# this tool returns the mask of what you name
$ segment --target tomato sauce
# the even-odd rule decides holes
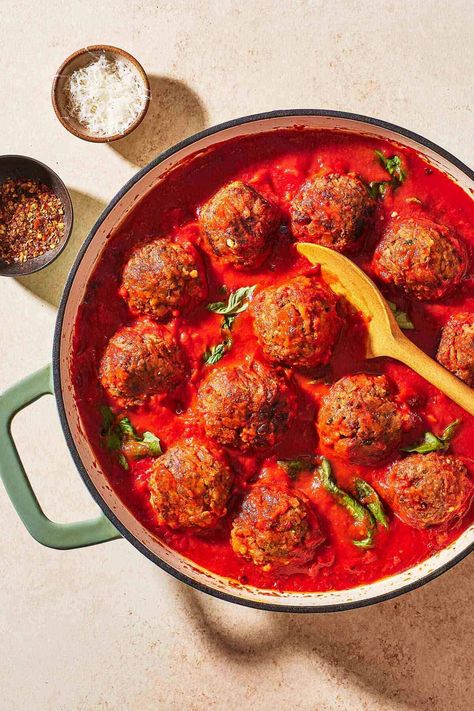
[[[370,274],[372,253],[388,220],[396,216],[425,216],[454,229],[467,246],[471,259],[474,246],[474,201],[458,186],[411,149],[369,137],[297,128],[231,140],[180,165],[135,207],[127,222],[111,238],[91,278],[75,324],[73,375],[76,401],[85,431],[108,478],[123,502],[148,529],[189,559],[215,573],[262,588],[293,591],[321,591],[347,589],[403,571],[445,547],[474,521],[474,506],[455,527],[416,530],[404,524],[389,511],[390,529],[378,529],[374,547],[366,551],[353,545],[354,522],[346,511],[325,489],[311,487],[312,477],[304,473],[288,485],[305,492],[314,505],[326,537],[312,564],[297,572],[266,572],[235,555],[228,540],[231,523],[245,490],[260,476],[288,479],[276,460],[306,454],[325,453],[318,444],[315,421],[320,400],[333,381],[348,373],[386,373],[399,389],[398,399],[416,412],[417,426],[408,434],[410,443],[418,441],[426,429],[438,433],[455,418],[463,420],[450,450],[461,457],[472,474],[474,466],[474,419],[407,367],[390,359],[364,360],[365,325],[354,315],[348,319],[329,366],[311,376],[295,372],[290,374],[298,394],[298,419],[282,444],[269,455],[229,453],[236,481],[228,512],[215,529],[205,532],[174,531],[158,527],[148,499],[147,476],[148,459],[130,463],[130,470],[125,472],[101,442],[99,405],[107,403],[117,411],[117,404],[108,399],[98,380],[98,364],[107,342],[117,328],[134,320],[119,292],[122,268],[132,247],[145,239],[165,234],[194,242],[204,254],[209,286],[208,302],[223,300],[222,285],[230,291],[241,286],[273,284],[308,270],[308,262],[296,252],[288,225],[289,203],[305,179],[318,171],[354,172],[367,182],[388,179],[374,151],[400,155],[407,172],[406,182],[377,203],[374,225],[366,236],[365,248],[353,259]],[[192,372],[188,382],[170,395],[153,397],[147,404],[126,411],[138,431],[149,430],[161,438],[164,448],[191,434],[205,435],[193,412],[197,385],[208,368],[261,358],[248,311],[239,315],[233,327],[233,345],[218,366],[204,365],[202,356],[206,349],[222,340],[220,315],[208,312],[205,302],[188,317],[175,316],[169,323],[186,354]],[[197,209],[228,181],[237,179],[247,182],[280,207],[283,217],[272,254],[258,270],[246,272],[216,263],[206,251],[197,225]],[[435,356],[441,328],[452,313],[474,309],[473,281],[469,274],[452,296],[435,303],[412,302],[382,285],[382,292],[410,316],[416,330],[404,332],[430,356]],[[329,455],[339,485],[351,491],[356,475],[370,482],[384,499],[384,467],[373,469],[336,461]]]

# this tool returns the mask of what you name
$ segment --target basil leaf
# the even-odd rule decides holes
[[[121,440],[120,435],[117,431],[115,425],[115,415],[109,406],[105,405],[101,405],[100,410],[102,418],[101,436],[104,440],[106,448],[112,451],[120,450]]]
[[[235,320],[237,315],[225,315],[223,321],[222,328],[230,331]]]
[[[393,179],[400,184],[404,182],[406,178],[406,172],[403,167],[402,161],[398,155],[394,155],[388,158],[380,151],[376,150],[375,153],[378,158],[385,169]]]
[[[461,419],[457,419],[452,422],[446,427],[441,435],[441,440],[448,446],[449,446],[458,428],[461,423]]]
[[[373,528],[368,530],[366,537],[362,539],[356,539],[351,542],[357,547],[365,549],[373,547],[373,537],[374,533]]]
[[[127,456],[133,459],[138,459],[147,456],[158,456],[162,454],[161,444],[159,438],[149,431],[145,432],[141,435],[138,434],[128,417],[121,418],[117,421],[113,412],[107,405],[102,405],[100,408],[103,420],[101,435],[108,450],[118,452],[117,458],[118,462],[125,470],[129,469]]]
[[[113,430],[105,435],[104,434],[104,439],[107,449],[114,451],[121,449],[121,439],[119,434],[114,430]]]
[[[373,181],[369,183],[368,189],[371,196],[375,199],[379,198],[383,199],[389,187],[395,189],[406,180],[407,174],[404,168],[401,159],[397,154],[387,158],[381,151],[375,150],[375,154],[384,168],[389,174],[391,176],[391,180],[379,181]]]
[[[122,437],[122,443],[127,440],[132,440],[145,446],[141,447],[141,456],[158,456],[163,454],[161,446],[160,439],[153,433],[149,431],[145,431],[142,436],[138,435],[132,424],[128,418],[123,418],[118,422]],[[140,451],[138,447],[136,452]],[[137,456],[134,458],[141,458]]]
[[[283,468],[291,479],[296,479],[299,473],[304,471],[309,472],[315,468],[316,463],[314,457],[308,456],[302,456],[298,458],[282,460],[277,460],[277,464]]]
[[[132,424],[128,418],[123,418],[119,420],[118,425],[122,436],[131,438],[138,439],[137,434]]]
[[[151,456],[159,456],[163,454],[163,451],[161,447],[161,443],[159,438],[151,432],[147,431],[143,434],[142,442],[147,446]]]
[[[374,200],[378,199],[379,197],[383,199],[388,188],[391,184],[391,181],[371,181],[368,187],[369,193]]]
[[[252,296],[257,285],[246,287],[241,287],[230,293],[227,302],[214,302],[207,305],[207,309],[215,313],[226,315],[236,315],[246,310],[249,304],[249,300]]]
[[[364,480],[358,478],[355,482],[357,495],[360,502],[367,507],[376,521],[386,528],[388,528],[388,520],[381,501],[376,491]]]
[[[118,461],[120,465],[124,470],[128,471],[129,469],[129,465],[127,460],[123,453],[119,453],[118,457]]]
[[[128,418],[122,418],[118,424],[121,435],[121,441],[122,449],[133,459],[139,459],[148,456],[156,457],[163,454],[159,438],[150,431],[146,431],[140,436],[137,432]]]
[[[331,464],[327,458],[322,457],[318,470],[319,479],[322,486],[330,493],[335,496],[340,504],[349,512],[356,522],[365,522],[367,527],[367,533],[364,539],[361,540],[357,539],[352,541],[355,546],[362,548],[369,548],[373,546],[373,540],[375,527],[372,513],[349,494],[340,488],[335,481],[333,477]]]
[[[110,407],[106,405],[100,405],[100,411],[102,418],[102,424],[101,433],[104,437],[109,432],[114,423],[115,418],[113,413]]]
[[[440,436],[438,436],[431,432],[426,432],[423,440],[421,443],[409,447],[401,448],[401,451],[412,453],[413,452],[424,454],[437,451],[447,451],[461,421],[460,419],[456,419],[448,425]]]
[[[387,303],[392,311],[396,321],[400,328],[406,330],[414,330],[414,325],[408,316],[406,312],[399,310],[395,303],[387,300]]]
[[[221,360],[221,359],[230,348],[232,344],[232,339],[226,339],[226,340],[207,349],[203,357],[204,363],[207,365],[212,365],[216,363]]]
[[[424,436],[424,440],[420,443],[412,446],[401,448],[401,450],[409,453],[417,452],[416,453],[424,454],[436,451],[443,450],[444,446],[441,440],[430,432],[426,432]]]
[[[234,322],[238,314],[242,313],[248,308],[250,299],[257,285],[247,287],[241,287],[230,293],[227,302],[214,302],[207,305],[207,309],[213,312],[224,316],[221,328],[224,330],[231,331]],[[231,345],[231,339],[226,339],[223,343],[214,346],[206,351],[204,355],[204,362],[210,365],[219,361]]]

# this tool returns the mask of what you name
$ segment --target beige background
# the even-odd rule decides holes
[[[31,154],[56,168],[72,191],[77,224],[68,250],[54,266],[29,279],[0,279],[0,389],[5,387],[49,361],[56,307],[66,273],[81,243],[102,207],[137,169],[162,149],[206,126],[241,115],[277,108],[327,107],[377,116],[421,132],[472,166],[474,145],[473,84],[474,48],[474,3],[470,0],[303,2],[284,1],[146,2],[127,0],[0,2],[0,152]],[[0,709],[7,711],[147,711],[153,709],[280,709],[327,711],[471,709],[474,690],[472,674],[474,556],[423,589],[382,605],[342,614],[290,616],[247,610],[196,593],[163,573],[126,543],[119,541],[86,550],[58,552],[39,547],[25,532],[0,486]],[[55,119],[48,93],[54,72],[66,55],[85,44],[114,43],[137,55],[152,79],[154,98],[147,120],[133,136],[111,146],[87,144],[69,135]],[[18,417],[14,427],[23,455],[47,512],[62,521],[85,517],[95,510],[66,451],[52,398],[46,398]]]

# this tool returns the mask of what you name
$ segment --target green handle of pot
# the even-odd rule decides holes
[[[119,538],[120,534],[106,517],[102,514],[97,518],[75,523],[56,523],[46,517],[31,486],[12,437],[11,422],[17,413],[44,395],[53,393],[51,365],[49,365],[24,379],[0,395],[0,476],[7,492],[20,518],[29,532],[40,544],[57,549],[72,549],[97,544]]]

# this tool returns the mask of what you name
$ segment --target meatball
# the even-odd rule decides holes
[[[474,313],[470,312],[463,312],[450,317],[443,329],[439,346],[436,357],[439,363],[449,370],[471,387],[474,387]]]
[[[295,400],[285,380],[269,367],[259,362],[254,362],[250,365],[229,366],[213,369],[201,385],[198,392],[198,405],[207,435],[223,445],[244,451],[255,449],[267,449],[279,443],[283,438],[295,415]]]
[[[169,331],[164,327],[144,319],[132,325],[120,328],[108,342],[100,363],[99,372],[102,385],[109,395],[119,400],[126,406],[140,405],[151,395],[171,390],[185,379],[185,367],[180,350]]]
[[[207,291],[203,264],[194,247],[189,243],[182,244],[173,242],[167,239],[157,239],[136,248],[125,265],[120,293],[127,302],[133,312],[146,314],[158,320],[166,319],[174,311],[189,311],[205,298]]]
[[[200,210],[199,221],[210,248],[220,261],[231,264],[235,267],[243,269],[251,269],[260,266],[267,256],[271,247],[272,237],[279,223],[279,210],[252,187],[236,180],[221,189]]]
[[[322,401],[317,420],[319,435],[323,444],[333,450],[335,455],[357,464],[368,465],[382,461],[401,443],[403,424],[403,417],[397,405],[392,398],[390,384],[385,376],[359,374],[343,377],[333,385]]]
[[[343,175],[336,173],[324,175],[316,175],[303,185],[293,200],[290,208],[292,232],[301,241],[317,243],[340,252],[354,252],[362,246],[362,234],[375,204],[370,196],[364,183],[354,174]]]
[[[173,529],[194,527],[199,529],[210,528],[227,512],[227,505],[233,478],[232,474],[221,452],[196,439],[192,438],[169,447],[166,453],[153,461],[150,468],[148,483],[150,491],[150,503],[155,513],[159,525],[166,525]]]
[[[412,298],[422,301],[431,301],[441,298],[451,292],[461,280],[466,270],[466,253],[464,248],[454,235],[446,228],[426,219],[414,219],[410,218],[393,222],[386,231],[374,254],[373,263],[374,271],[381,280],[402,289]]]
[[[231,534],[231,545],[236,554],[267,570],[288,565],[302,565],[311,561],[314,557],[316,549],[324,540],[317,518],[301,497],[282,487],[256,484],[244,500],[240,511],[233,523]]]
[[[460,459],[454,456],[432,452],[427,454],[413,454],[393,464],[389,469],[387,483],[389,487],[392,506],[401,520],[414,528],[421,529],[450,523],[465,513],[469,504],[473,487],[466,468]]]
[[[326,364],[330,359],[333,346],[340,332],[341,322],[336,310],[337,297],[327,286],[314,278],[299,276],[282,285],[264,289],[254,298],[251,309],[254,319],[254,330],[264,352],[269,359],[287,366],[310,367]]]

